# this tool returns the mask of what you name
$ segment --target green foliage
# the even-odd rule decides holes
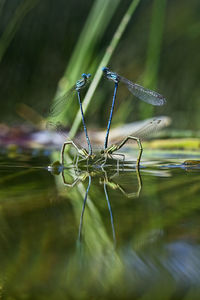
[[[75,49],[64,76],[61,80],[62,86],[59,90],[56,95],[55,101],[57,101],[57,96],[64,93],[66,91],[66,87],[72,85],[72,82],[75,82],[82,71],[86,69],[88,73],[91,69],[88,70],[89,62],[90,64],[94,48],[98,40],[104,33],[111,20],[112,15],[114,12],[116,7],[117,1],[114,1],[115,5],[109,1],[105,1],[106,5],[103,6],[104,8],[100,10],[102,12],[99,13],[100,5],[102,5],[102,1],[96,0],[87,21],[78,41]],[[122,35],[140,0],[133,0],[124,15],[114,34],[114,35],[103,56],[100,62],[96,61],[93,65],[93,70],[97,69],[91,84],[85,97],[85,100],[83,104],[84,111],[85,113],[91,101],[95,91],[102,76],[102,67],[108,64],[116,47],[120,40]],[[73,114],[74,109],[74,105],[70,102],[66,107],[67,113],[67,117],[65,110],[56,118],[54,118],[54,121],[62,121],[66,119],[70,119]],[[69,136],[72,137],[75,135],[78,129],[81,122],[81,115],[79,109],[71,128]],[[110,5],[112,8],[111,10]]]
[[[157,89],[158,76],[159,74],[160,56],[162,45],[164,27],[165,19],[166,4],[166,0],[154,0],[152,10],[151,24],[147,52],[147,57],[145,70],[143,76],[143,85],[148,88],[155,90]],[[144,105],[144,103],[140,103],[140,113],[142,120],[153,116],[154,107],[150,106]]]
[[[96,69],[97,63],[93,64],[92,62],[95,58],[94,50],[97,46],[102,37],[109,25],[112,19],[112,17],[120,1],[120,0],[113,1],[101,0],[95,0],[87,19],[81,32],[72,55],[64,74],[63,78],[61,78],[60,82],[54,101],[56,101],[59,96],[64,94],[79,78],[83,72],[87,73],[92,72]],[[62,121],[68,119],[72,121],[74,114],[74,108],[77,106],[72,103],[68,102],[65,110],[61,112],[58,118],[54,118],[55,122],[56,120]]]
[[[100,63],[99,64],[92,83],[85,97],[84,106],[86,112],[86,110],[90,102],[99,82],[102,76],[102,67],[107,65],[123,33],[131,17],[140,1],[141,0],[133,0],[131,4],[122,19],[118,27],[117,28],[115,33],[103,57]],[[77,114],[71,129],[70,132],[70,136],[73,137],[76,133],[80,124],[81,120],[81,117],[80,110]]]
[[[10,21],[7,25],[5,30],[2,35],[0,39],[0,61],[1,61],[7,49],[12,41],[14,37],[24,18],[31,9],[35,7],[39,0],[25,0],[20,3],[20,4],[16,9],[13,16]],[[3,1],[0,5],[0,15],[3,9],[3,5],[5,1]]]

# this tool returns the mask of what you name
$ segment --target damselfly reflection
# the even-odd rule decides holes
[[[119,190],[123,195],[129,198],[134,198],[139,197],[142,185],[141,175],[140,174],[139,169],[136,169],[136,175],[138,183],[138,190],[135,192],[127,193],[121,185],[115,182],[114,182],[113,178],[117,175],[119,175],[118,170],[112,175],[110,175],[110,172],[106,172],[106,171],[103,167],[100,169],[93,169],[92,167],[91,171],[85,171],[78,169],[77,171],[75,167],[75,169],[78,176],[74,180],[72,183],[66,182],[65,177],[65,169],[63,169],[62,174],[63,182],[65,186],[70,187],[74,187],[78,182],[82,182],[86,180],[87,177],[88,179],[88,185],[85,194],[82,208],[80,220],[78,237],[79,241],[81,241],[82,235],[83,219],[87,200],[92,178],[97,176],[99,178],[99,182],[104,188],[104,192],[106,199],[110,216],[114,246],[116,243],[116,237],[115,232],[113,215],[111,205],[109,199],[107,188],[108,187],[115,190]]]
[[[59,168],[59,162],[56,167],[56,170],[60,169],[60,171],[63,180],[63,184],[68,187],[73,187],[80,182],[84,182],[87,178],[91,177],[94,178],[94,177],[98,178],[99,184],[101,185],[105,183],[109,187],[114,190],[119,190],[122,194],[128,198],[134,198],[139,197],[142,185],[142,182],[140,173],[139,168],[133,169],[132,170],[136,172],[136,177],[138,186],[136,192],[126,192],[122,185],[118,183],[113,179],[116,178],[120,178],[120,174],[127,174],[126,171],[130,172],[130,168],[125,166],[121,169],[117,168],[112,169],[112,171],[109,167],[107,171],[103,165],[99,168],[95,167],[89,167],[91,168],[86,167],[81,169],[76,166],[72,166],[72,168],[66,168],[63,166]],[[70,177],[73,177],[73,181],[70,182],[65,179],[66,175],[70,175]],[[54,167],[54,173],[56,172]]]
[[[92,177],[89,173],[88,176],[88,185],[85,194],[82,209],[80,219],[78,235],[78,241],[81,242],[82,238],[82,234],[83,222],[84,214],[87,200],[89,191],[91,184]],[[116,245],[116,237],[115,233],[114,222],[113,217],[112,210],[108,195],[106,186],[106,182],[104,180],[104,191],[107,203],[110,216],[111,225],[112,229],[112,233],[113,237],[114,245]]]
[[[67,168],[57,162],[55,162],[52,166],[47,169],[52,172],[51,173],[56,175],[61,174],[64,186],[71,188],[75,186],[79,183],[84,183],[88,178],[88,184],[85,193],[81,213],[80,218],[78,238],[81,241],[84,214],[88,196],[91,185],[92,179],[97,178],[99,185],[102,186],[103,184],[103,188],[106,199],[111,221],[112,232],[114,243],[116,242],[115,233],[114,223],[111,205],[107,189],[108,188],[119,192],[128,198],[138,198],[140,194],[142,186],[142,182],[140,172],[138,168],[136,168],[136,174],[137,190],[134,192],[127,192],[121,184],[117,183],[120,179],[120,175],[124,174],[133,176],[133,172],[130,172],[130,168],[124,168],[122,172],[117,169],[113,169],[111,172],[110,167],[107,172],[105,167],[100,167],[102,168],[92,167],[83,169],[77,168],[77,166],[73,164],[71,168]],[[68,179],[72,178],[72,181]],[[129,171],[128,173],[125,171]]]
[[[121,76],[116,73],[109,70],[109,68],[105,67],[102,70],[104,74],[107,79],[113,81],[115,84],[113,99],[111,108],[110,113],[105,140],[104,147],[106,149],[108,145],[108,138],[111,124],[114,107],[117,92],[118,86],[120,82],[123,82],[131,93],[139,99],[143,101],[156,106],[160,106],[166,103],[166,99],[160,94],[156,92],[143,87],[135,83],[134,83],[127,79]]]

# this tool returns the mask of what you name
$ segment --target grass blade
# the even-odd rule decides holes
[[[155,90],[157,85],[159,67],[161,47],[162,47],[163,30],[164,26],[165,16],[166,0],[154,0],[152,11],[152,19],[149,37],[149,40],[147,52],[146,69],[143,76],[143,85],[148,88]],[[149,105],[147,106],[140,102],[140,115],[143,120],[152,116],[154,108]]]
[[[102,76],[102,67],[107,65],[121,37],[127,26],[127,25],[131,18],[140,1],[141,0],[133,0],[125,14],[122,19],[110,43],[99,65],[92,82],[85,97],[83,104],[84,111],[85,113],[91,101],[93,95]],[[81,114],[79,110],[72,125],[72,126],[69,134],[71,138],[73,138],[77,131],[81,122]]]
[[[89,72],[89,68],[91,71],[91,65],[94,60],[93,55],[94,50],[97,44],[102,37],[108,26],[116,9],[120,2],[120,0],[111,1],[103,0],[96,0],[93,5],[86,22],[81,33],[66,70],[63,77],[60,81],[60,83],[53,102],[59,97],[63,95],[77,80],[82,72]],[[67,112],[69,119],[73,116],[72,111],[72,106],[69,113],[67,109],[71,103],[68,102],[66,108],[59,116],[57,120],[62,121]]]

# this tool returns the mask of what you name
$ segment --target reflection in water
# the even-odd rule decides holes
[[[38,169],[38,159],[28,163],[24,169],[16,168],[17,163],[12,167],[12,162],[2,157],[0,171],[0,272],[1,299],[147,299],[199,299],[200,293],[200,217],[199,184],[200,174],[198,168],[189,173],[182,165],[170,165],[169,160],[165,163],[161,161],[147,166],[143,165],[140,171],[142,179],[142,184],[135,169],[126,167],[119,169],[118,175],[115,168],[105,168],[106,173],[101,169],[90,168],[80,169],[63,167],[57,163],[57,176],[51,176],[44,167]],[[63,184],[62,171],[65,178],[66,184],[71,184],[78,178],[77,183],[72,187]],[[76,243],[78,231],[82,243]],[[23,165],[23,161],[19,161],[18,166]],[[116,246],[113,240],[116,234]],[[47,165],[48,162],[39,165]],[[82,225],[79,224],[82,217]]]
[[[115,190],[118,190],[124,195],[128,198],[134,198],[139,197],[141,190],[142,186],[142,182],[139,168],[131,170],[136,172],[138,184],[138,188],[136,192],[127,193],[121,185],[114,182],[112,179],[118,175],[120,170],[119,162],[118,160],[117,168],[112,175],[108,175],[109,172],[106,171],[106,168],[101,165],[87,165],[86,169],[80,169],[77,164],[73,165],[69,168],[65,168],[63,165],[58,162],[53,163],[48,169],[52,174],[57,175],[61,173],[64,185],[68,187],[72,187],[76,186],[80,182],[84,182],[88,177],[88,184],[87,188],[85,192],[83,204],[81,214],[79,227],[78,240],[81,241],[82,235],[83,220],[85,209],[86,204],[91,184],[92,177],[99,177],[99,184],[103,184],[105,197],[106,199],[110,216],[114,246],[116,243],[116,237],[113,217],[112,210],[108,195],[107,186]],[[68,176],[70,171],[74,172],[75,177],[72,182],[67,182],[65,178],[65,171]],[[125,168],[123,164],[123,171],[125,171]],[[130,167],[128,170],[130,171]]]
[[[89,296],[93,288],[96,289],[96,295],[102,295],[99,285],[103,285],[104,295],[109,293],[109,300],[113,297],[116,299],[136,299],[148,296],[149,299],[160,299],[160,295],[164,293],[166,299],[176,299],[182,297],[188,299],[193,299],[193,287],[200,284],[199,275],[199,263],[200,259],[199,250],[199,246],[184,239],[173,242],[166,240],[166,227],[165,223],[174,218],[173,214],[162,218],[160,214],[155,214],[159,206],[155,202],[155,198],[154,193],[151,187],[152,183],[148,183],[148,190],[143,192],[143,197],[140,201],[143,208],[140,218],[140,222],[130,244],[123,243],[122,247],[111,248],[107,247],[107,252],[104,247],[99,251],[95,248],[91,251],[86,251],[82,257],[82,267],[77,269],[74,276],[69,278],[68,285],[72,285],[74,290],[76,286],[74,282],[78,276],[88,276],[87,281],[82,281],[79,285],[81,290],[87,287]],[[136,199],[140,196],[142,184],[141,177],[139,170],[131,170],[136,174],[138,183],[138,188],[136,192],[128,192],[124,189],[122,184],[123,180],[123,169],[119,177],[117,173],[112,173],[102,170],[94,170],[74,172],[79,176],[75,180],[76,184],[90,177],[86,192],[81,217],[83,220],[83,215],[85,208],[86,199],[90,188],[91,180],[97,177],[98,183],[104,187],[104,192],[108,205],[113,235],[114,245],[116,241],[113,215],[107,189],[108,187],[126,197]],[[175,182],[170,179],[169,173],[161,169],[140,170],[144,173],[160,178],[167,178],[172,185],[160,187],[164,197],[166,196],[166,203],[168,203],[170,198],[167,194],[173,192],[177,185]],[[151,207],[142,203],[146,193],[151,200]],[[122,219],[114,215],[118,232],[119,228],[117,224]],[[137,219],[139,214],[136,207],[136,211],[131,220]],[[117,177],[121,180],[120,185],[112,180]],[[139,227],[144,227],[146,222],[147,224],[143,233]],[[75,259],[70,270],[74,272]],[[81,258],[77,252],[76,259]],[[175,231],[172,225],[171,234]],[[95,269],[95,278],[89,276],[94,276],[93,269]],[[81,220],[79,229],[83,227]],[[112,292],[112,286],[116,289]],[[70,185],[74,187],[74,182]],[[136,230],[133,225],[132,230]],[[94,242],[98,243],[98,238]],[[91,246],[92,240],[88,244]],[[167,214],[171,211],[166,210]],[[128,221],[129,215],[126,216]],[[124,172],[128,172],[125,168]],[[115,204],[114,200],[111,204]],[[175,280],[175,288],[173,288]]]
[[[88,187],[87,187],[84,199],[83,206],[81,214],[79,229],[78,240],[81,241],[81,237],[82,229],[83,219],[85,208],[86,203],[88,194],[89,192],[90,187],[91,183],[91,175],[89,175],[88,178],[89,178]]]
[[[111,206],[108,195],[106,183],[106,180],[104,180],[104,191],[106,198],[107,202],[110,215],[112,229],[113,237],[114,245],[116,245],[116,238],[114,224],[112,212]]]

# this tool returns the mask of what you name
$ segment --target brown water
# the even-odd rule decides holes
[[[0,204],[0,291],[2,299],[200,299],[200,169],[198,165],[187,166],[182,163],[187,159],[200,159],[198,153],[156,153],[152,158],[144,154],[140,172],[136,172],[134,164],[125,167],[121,166],[118,174],[115,165],[102,169],[97,167],[79,170],[68,165],[62,174],[53,175],[46,169],[53,157],[56,159],[57,154],[46,151],[37,151],[4,154],[1,149],[0,166]],[[90,177],[91,183],[82,220],[81,216],[85,194]],[[63,184],[63,175],[68,182],[78,181],[72,188]]]

